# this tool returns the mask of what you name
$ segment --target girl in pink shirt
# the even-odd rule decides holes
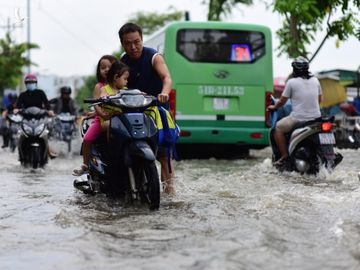
[[[106,113],[102,111],[101,107],[95,104],[95,117],[89,128],[86,132],[83,139],[82,151],[83,157],[83,163],[79,169],[73,169],[73,176],[80,176],[85,173],[88,169],[88,164],[90,159],[90,155],[91,145],[100,135],[102,131],[101,121],[101,117],[106,117]],[[109,70],[112,64],[117,60],[114,56],[110,55],[103,55],[98,62],[96,71],[97,83],[95,86],[93,93],[93,97],[96,99],[101,96],[101,88],[106,84],[107,76]],[[92,114],[88,116],[93,116]]]

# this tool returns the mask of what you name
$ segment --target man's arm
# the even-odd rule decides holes
[[[169,70],[162,56],[158,54],[154,58],[153,66],[156,71],[161,79],[163,83],[163,88],[161,92],[158,97],[160,102],[167,102],[169,99],[169,94],[171,90],[172,86],[172,82]]]
[[[50,104],[44,91],[41,90],[42,96],[42,101],[43,105],[46,110],[50,110]]]
[[[270,111],[279,109],[281,107],[287,102],[288,99],[289,98],[282,95],[278,101],[277,100],[276,104],[268,106],[268,108],[266,109],[270,110]]]
[[[319,104],[321,104],[322,100],[323,102],[323,97],[324,96],[320,95],[319,94],[318,99]]]

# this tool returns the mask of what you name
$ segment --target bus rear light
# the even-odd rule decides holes
[[[172,89],[169,94],[169,109],[172,116],[175,121],[176,115],[176,90],[174,89]]]
[[[267,108],[270,104],[271,106],[271,100],[272,92],[268,91],[266,92],[265,93],[265,126],[267,127],[271,127],[270,111],[267,111]]]
[[[187,131],[185,131],[181,130],[180,133],[180,137],[190,137],[191,136],[191,132]]]
[[[261,139],[263,136],[263,134],[261,133],[251,133],[250,136],[252,139]]]

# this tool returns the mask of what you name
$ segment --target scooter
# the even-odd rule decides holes
[[[335,137],[337,142],[337,148],[343,148],[358,149],[360,146],[360,116],[354,105],[351,103],[344,103],[339,106],[343,114],[341,117],[337,117],[335,133]]]
[[[9,136],[9,145],[11,152],[14,152],[18,143],[19,138],[20,134],[20,128],[23,117],[19,114],[12,114],[12,113],[7,115],[7,119],[9,124],[8,128]]]
[[[59,113],[55,118],[55,122],[53,128],[53,132],[55,139],[66,142],[68,146],[68,152],[71,152],[72,146],[72,139],[74,138],[76,130],[75,121],[75,115],[72,115],[68,113]]]
[[[48,114],[46,110],[35,107],[29,107],[18,112],[22,115],[23,119],[21,123],[21,131],[19,141],[18,143],[19,157],[21,163],[25,168],[30,166],[35,169],[40,167],[44,167],[48,160],[48,131],[46,125],[46,118]]]
[[[145,114],[145,110],[156,103],[156,97],[146,95],[136,89],[125,90],[114,96],[92,100],[83,100],[94,105],[106,104],[120,108],[123,112],[110,118],[109,138],[108,142],[103,138],[92,146],[89,170],[86,182],[75,178],[74,186],[85,193],[90,194],[104,193],[113,196],[125,196],[128,201],[138,201],[148,204],[150,210],[155,210],[159,208],[160,202],[160,184],[158,172],[155,164],[157,149],[157,128],[154,121],[149,115]],[[83,128],[87,126],[86,121],[80,126]]]
[[[341,162],[343,157],[340,153],[335,153],[334,148],[336,143],[333,131],[334,125],[334,118],[321,118],[320,118],[305,122],[300,123],[295,126],[293,130],[286,134],[287,145],[289,157],[283,165],[276,167],[281,171],[295,171],[304,174],[317,174],[323,165],[327,170],[331,171]],[[272,160],[274,162],[280,158],[280,153],[274,139],[274,133],[276,122],[289,113],[288,104],[285,108],[281,108],[275,111],[271,112],[272,126],[270,133],[270,139],[273,155]],[[273,99],[273,104],[275,103],[275,99]]]

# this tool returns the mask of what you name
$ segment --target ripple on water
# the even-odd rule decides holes
[[[160,210],[151,212],[145,207],[136,205],[130,206],[118,200],[111,200],[103,196],[88,196],[74,189],[71,170],[82,161],[78,155],[61,156],[55,160],[51,160],[42,172],[31,172],[18,167],[17,156],[9,153],[0,154],[0,169],[2,184],[0,216],[1,220],[0,249],[0,268],[11,265],[17,269],[29,269],[42,265],[44,269],[97,269],[99,265],[105,269],[161,269],[168,267],[176,269],[356,269],[359,261],[360,188],[357,178],[358,151],[344,151],[344,161],[329,175],[314,177],[292,173],[280,173],[272,167],[269,148],[258,151],[252,151],[249,159],[235,160],[191,160],[175,162],[175,183],[177,194],[173,197],[163,195]]]

